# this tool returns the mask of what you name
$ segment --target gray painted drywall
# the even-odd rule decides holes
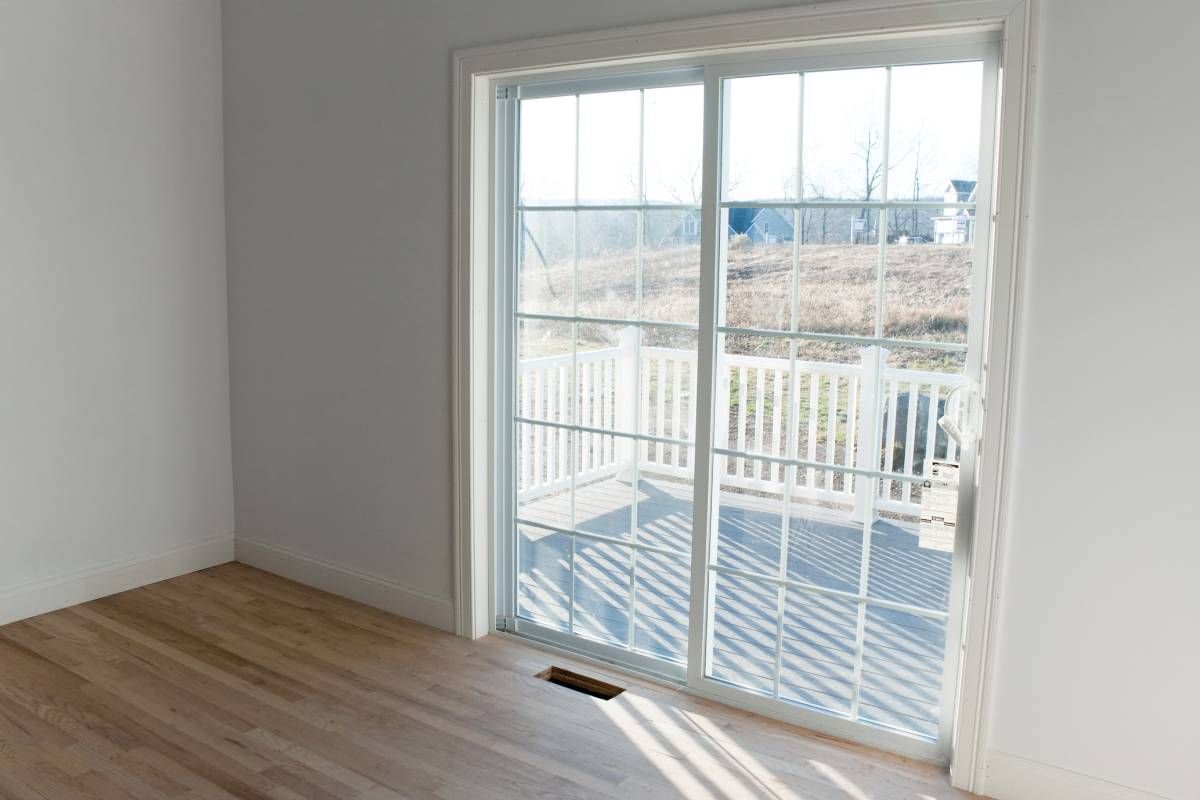
[[[1200,560],[1200,426],[1195,417],[1200,388],[1196,364],[1200,343],[1195,307],[1200,296],[1200,262],[1191,243],[1200,213],[1200,166],[1190,152],[1200,137],[1200,108],[1194,86],[1194,45],[1200,37],[1200,6],[1183,0],[1155,1],[1152,13],[1098,13],[1092,0],[1049,0],[1040,29],[1026,275],[1008,530],[990,741],[994,750],[1173,798],[1195,798],[1200,779],[1193,711],[1200,709],[1200,583],[1194,575]]]
[[[451,52],[456,48],[528,37],[779,5],[729,0],[609,0],[605,2],[440,0],[436,2],[259,0],[224,3],[226,155],[232,393],[238,535],[364,572],[447,601],[451,599],[450,302]]]
[[[0,596],[119,562],[133,561],[233,533],[222,164],[220,7],[217,0],[0,0]]]

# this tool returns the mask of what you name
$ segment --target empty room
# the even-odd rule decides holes
[[[0,800],[741,800],[1197,800],[1200,796],[1200,422],[1174,413],[1200,406],[1200,261],[1186,246],[1200,228],[1200,96],[1195,82],[1200,6],[1187,0],[0,0]]]

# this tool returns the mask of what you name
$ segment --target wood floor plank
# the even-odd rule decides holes
[[[464,640],[240,564],[228,564],[0,628],[0,800],[231,800],[519,800],[526,798],[629,800],[644,798],[818,800],[869,798],[940,800],[970,797],[951,789],[940,769],[828,739],[678,692],[669,686],[547,653],[504,637]],[[533,677],[551,662],[627,687],[618,698],[602,702]]]

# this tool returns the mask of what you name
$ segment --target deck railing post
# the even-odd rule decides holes
[[[860,412],[858,442],[851,443],[856,447],[856,468],[875,471],[880,469],[879,459],[882,430],[881,404],[879,390],[880,376],[889,351],[876,345],[860,349],[862,369],[860,380],[859,404]],[[852,519],[859,522],[865,522],[870,507],[869,488],[873,482],[856,475],[853,480],[854,490],[854,508]]]
[[[618,335],[619,351],[615,359],[616,364],[614,386],[615,399],[614,420],[616,430],[635,433],[637,393],[637,343],[639,332],[637,327],[632,325],[622,328]],[[634,478],[634,469],[637,456],[637,440],[626,437],[617,437],[617,479],[631,482]]]

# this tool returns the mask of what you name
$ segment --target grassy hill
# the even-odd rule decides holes
[[[965,342],[970,294],[971,247],[927,244],[888,246],[884,304],[884,335],[890,338]],[[878,253],[877,245],[805,245],[798,247],[798,317],[800,330],[856,335],[873,335]],[[755,245],[744,243],[729,250],[725,286],[727,324],[736,327],[787,330],[791,325],[793,244]],[[695,246],[648,249],[643,254],[643,319],[694,322],[698,315],[699,249]],[[634,315],[635,281],[634,255],[631,249],[580,257],[578,312],[585,316],[628,318]],[[569,314],[572,265],[568,258],[545,264],[527,248],[522,273],[522,309]],[[770,337],[730,337],[729,351],[787,357],[787,340]],[[800,358],[827,361],[857,361],[856,347],[807,341],[801,345]],[[894,353],[892,364],[916,368],[950,368],[952,359],[926,351]],[[695,347],[695,334],[650,330],[645,343],[659,346]],[[580,326],[580,347],[612,345],[616,331],[600,326]],[[560,346],[548,340],[542,344],[552,352]]]

